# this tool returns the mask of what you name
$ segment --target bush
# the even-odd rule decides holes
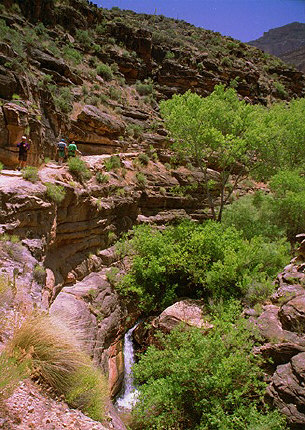
[[[139,385],[139,398],[133,412],[134,422],[132,428],[144,430],[156,429],[179,430],[197,429],[208,430],[253,430],[282,430],[286,429],[285,419],[277,412],[272,412],[263,401],[266,384],[263,380],[263,373],[260,367],[261,357],[253,353],[253,337],[255,340],[255,330],[247,321],[240,317],[240,307],[233,302],[221,307],[215,313],[212,323],[214,327],[206,335],[201,329],[180,327],[174,330],[168,335],[160,338],[161,350],[151,346],[134,367],[135,380]]]
[[[153,93],[153,89],[154,89],[153,85],[153,81],[150,79],[146,79],[143,83],[139,81],[136,84],[136,89],[139,94],[143,96],[144,95],[148,95]]]
[[[247,195],[235,201],[230,205],[226,206],[223,213],[222,224],[226,227],[234,226],[234,227],[243,232],[243,236],[250,241],[254,236],[260,235],[271,240],[284,236],[284,228],[276,223],[274,211],[275,200],[274,202],[274,196],[265,194],[260,191],[253,195]]]
[[[138,157],[138,158],[140,162],[141,163],[146,166],[148,165],[149,161],[149,156],[145,153],[140,153]]]
[[[63,48],[63,54],[64,58],[70,61],[75,65],[76,65],[80,64],[83,60],[83,55],[78,51],[68,45],[65,45]]]
[[[202,225],[184,222],[175,227],[168,227],[162,232],[147,226],[140,226],[134,229],[134,235],[129,244],[129,254],[134,256],[131,269],[117,284],[117,290],[128,300],[137,300],[139,307],[148,312],[163,309],[179,297],[190,297],[194,298],[207,297],[222,298],[237,297],[243,298],[248,295],[248,290],[256,284],[263,284],[274,277],[283,266],[289,261],[288,246],[283,240],[271,242],[265,240],[261,237],[254,237],[249,241],[242,238],[242,233],[231,227],[227,228],[216,222],[210,221]]]
[[[66,192],[63,186],[61,186],[47,182],[45,185],[47,189],[47,196],[53,201],[58,204],[59,204],[64,200]]]
[[[106,401],[108,396],[107,384],[104,376],[97,370],[93,366],[88,358],[81,351],[78,343],[69,330],[53,318],[42,314],[40,315],[33,315],[26,320],[20,327],[15,330],[13,337],[9,344],[9,351],[15,354],[19,354],[30,359],[31,367],[31,373],[35,378],[39,378],[53,388],[58,395],[64,395],[67,400],[72,406],[81,407],[83,411],[92,414],[93,419],[102,419]]]
[[[104,165],[106,170],[108,171],[115,170],[121,167],[121,161],[119,156],[115,155],[114,155],[109,158],[104,160]]]
[[[36,167],[30,166],[26,166],[22,171],[22,177],[27,180],[34,183],[35,182],[39,181],[38,170]]]
[[[68,113],[72,110],[73,106],[73,96],[71,92],[70,88],[67,87],[55,90],[57,91],[53,93],[53,97],[54,103],[57,109],[58,109],[64,113]]]
[[[136,174],[136,178],[138,185],[142,188],[144,188],[147,182],[146,176],[142,173],[141,172],[137,172]]]
[[[76,30],[76,35],[75,35],[78,42],[86,48],[90,48],[93,42],[92,36],[90,34],[87,30],[78,30],[80,29]]]
[[[45,284],[46,276],[46,271],[44,267],[39,265],[40,264],[36,264],[34,268],[33,275],[34,280],[38,283],[38,284],[43,285]]]
[[[0,162],[0,172],[3,170],[4,166],[2,162]]]
[[[96,174],[96,178],[97,182],[102,183],[108,183],[109,181],[109,176],[104,174],[100,172],[97,172]]]
[[[101,63],[97,66],[96,71],[98,75],[99,75],[107,81],[109,81],[113,79],[113,73],[111,68],[107,64]]]
[[[72,157],[68,159],[68,165],[69,171],[73,174],[81,181],[86,181],[90,179],[91,177],[91,173],[87,166],[87,164],[81,159],[77,157]]]

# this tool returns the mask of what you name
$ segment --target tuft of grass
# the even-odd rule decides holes
[[[96,178],[97,182],[102,183],[108,183],[109,181],[109,175],[104,174],[101,172],[97,172],[96,174]]]
[[[39,181],[38,170],[36,167],[30,166],[26,166],[22,172],[22,177],[27,180],[34,183],[35,182]]]
[[[139,160],[141,164],[145,165],[146,166],[148,165],[149,161],[149,156],[145,153],[140,153],[138,157]]]
[[[59,395],[63,395],[72,406],[81,408],[86,413],[94,419],[101,420],[104,418],[104,411],[108,397],[107,383],[103,374],[93,366],[89,358],[81,351],[80,346],[75,336],[71,335],[71,330],[66,327],[56,319],[45,314],[34,314],[24,321],[21,326],[16,329],[8,346],[8,350],[10,354],[25,357],[30,360],[31,366],[31,376],[48,384]]]
[[[115,170],[121,167],[121,164],[120,157],[116,155],[114,155],[109,158],[109,159],[104,160],[104,165],[106,170],[108,171]]]
[[[0,354],[0,403],[9,397],[13,392],[20,382],[22,380],[28,376],[29,370],[29,361],[25,359],[21,362],[16,358],[12,355],[7,354],[5,351]]]
[[[58,204],[62,202],[64,200],[66,192],[63,186],[61,186],[47,182],[45,185],[47,189],[47,191],[46,192],[48,197],[53,201]]]
[[[0,162],[0,172],[3,170],[4,166],[2,162]]]
[[[91,173],[87,166],[87,165],[84,161],[77,157],[73,157],[68,159],[68,167],[70,172],[74,174],[78,179],[82,181],[86,181],[90,179],[91,177]]]
[[[104,407],[100,407],[106,404],[108,397],[107,385],[105,379],[99,370],[92,366],[84,365],[77,370],[73,375],[71,379],[71,388],[66,396],[66,400],[71,406],[82,410],[86,414],[96,421],[101,421],[105,418],[104,413]]]
[[[146,176],[142,173],[141,172],[137,172],[136,175],[136,179],[138,184],[140,188],[144,188],[147,182]]]

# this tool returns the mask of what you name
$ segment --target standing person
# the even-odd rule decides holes
[[[20,172],[21,168],[26,168],[27,156],[27,152],[29,151],[30,147],[29,143],[27,142],[27,138],[25,135],[21,137],[21,142],[18,143],[17,146],[19,149],[19,160],[18,169]]]
[[[73,141],[69,144],[68,149],[68,156],[71,157],[75,157],[77,152],[80,156],[81,154],[81,153],[77,148],[77,144],[76,146],[75,141]]]
[[[67,154],[67,145],[64,139],[62,139],[58,142],[57,146],[57,150],[58,160],[59,165],[62,165],[62,163],[64,160]]]

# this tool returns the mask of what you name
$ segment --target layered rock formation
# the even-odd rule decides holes
[[[255,40],[248,42],[249,44],[258,48],[267,53],[275,55],[287,63],[294,65],[299,70],[303,72],[305,71],[305,56],[304,52],[305,48],[305,23],[295,22],[284,26],[272,29],[267,32],[264,32],[263,36]]]
[[[257,321],[257,325],[266,342],[257,350],[266,358],[272,358],[272,364],[269,370],[270,375],[270,383],[267,392],[270,402],[278,408],[287,418],[292,429],[303,429],[305,425],[305,415],[304,411],[305,403],[304,395],[305,373],[305,338],[304,334],[305,320],[305,262],[305,242],[304,239],[298,251],[298,256],[292,262],[279,276],[277,282],[279,287],[271,299],[271,303],[263,306],[263,310]]]
[[[136,14],[130,11],[108,11],[78,0],[58,4],[50,0],[38,0],[34,7],[30,2],[6,0],[1,10],[0,67],[0,161],[11,167],[16,166],[16,144],[22,134],[27,134],[32,140],[29,163],[38,165],[47,157],[54,158],[56,141],[64,135],[79,144],[81,151],[88,155],[111,153],[127,149],[134,150],[150,144],[146,137],[154,130],[157,139],[163,138],[164,130],[156,124],[159,120],[157,100],[190,90],[205,96],[212,92],[216,83],[228,85],[233,81],[239,95],[250,102],[265,104],[284,97],[278,90],[278,82],[284,87],[287,99],[304,95],[305,80],[302,74],[274,58],[266,58],[262,52],[230,38],[221,37],[210,31],[199,29],[182,21]]]

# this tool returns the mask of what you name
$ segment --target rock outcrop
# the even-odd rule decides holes
[[[133,338],[141,351],[145,350],[150,345],[154,345],[159,346],[160,343],[156,335],[159,332],[166,334],[170,333],[173,329],[181,324],[192,327],[198,327],[204,332],[206,332],[214,326],[208,321],[208,319],[204,313],[204,303],[199,300],[184,299],[186,300],[179,301],[164,310],[159,316],[154,318],[152,317],[139,323],[133,332]]]
[[[271,374],[271,381],[267,391],[268,400],[278,408],[287,418],[291,429],[303,429],[305,425],[305,400],[304,395],[305,373],[305,338],[304,334],[305,294],[305,266],[304,261],[305,241],[303,240],[298,252],[298,256],[285,268],[284,272],[279,275],[277,280],[279,287],[271,298],[272,304],[263,305],[263,311],[257,319],[257,325],[262,335],[267,342],[259,348],[258,352],[262,353],[265,358],[271,358],[273,364],[270,368]]]

